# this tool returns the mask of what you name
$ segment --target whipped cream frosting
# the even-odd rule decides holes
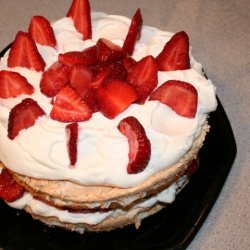
[[[127,109],[112,120],[105,117],[99,112],[93,114],[90,120],[79,123],[78,154],[78,159],[74,168],[70,167],[70,162],[67,150],[65,128],[67,124],[52,120],[49,115],[52,108],[51,100],[41,93],[39,86],[42,73],[22,67],[7,68],[8,51],[0,61],[0,70],[8,70],[17,72],[24,76],[34,86],[35,91],[31,96],[21,95],[15,98],[0,99],[0,160],[10,169],[18,173],[32,177],[51,180],[67,180],[84,185],[105,185],[126,188],[136,186],[153,174],[178,162],[190,149],[194,140],[198,137],[209,113],[215,110],[217,105],[215,94],[215,88],[211,82],[203,76],[201,64],[195,61],[190,52],[191,64],[191,69],[158,73],[158,86],[168,80],[178,80],[185,81],[193,85],[198,90],[198,105],[196,117],[192,119],[180,116],[167,106],[157,101],[146,101],[144,105],[133,104]],[[108,15],[104,13],[92,13],[92,22],[93,32],[92,39],[83,41],[81,34],[76,31],[72,19],[66,17],[52,24],[57,42],[57,49],[37,44],[38,49],[45,61],[47,68],[57,60],[59,53],[64,53],[70,51],[80,51],[95,44],[99,38],[106,38],[117,44],[122,46],[130,24],[131,20],[125,17],[114,15]],[[128,116],[135,116],[143,126],[150,141],[152,150],[149,164],[143,172],[136,174],[128,174],[127,170],[129,146],[127,139],[117,128],[119,121]],[[47,115],[39,118],[34,125],[26,130],[22,130],[14,140],[10,140],[7,136],[8,119],[11,108],[28,97],[37,101]],[[166,32],[149,26],[143,26],[141,36],[135,47],[133,58],[139,60],[147,55],[157,56],[161,51],[167,41],[172,37],[173,33]]]

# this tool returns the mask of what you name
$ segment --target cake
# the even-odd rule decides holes
[[[144,25],[140,9],[136,11],[131,20],[122,16],[90,11],[90,3],[86,0],[74,0],[66,16],[52,23],[42,16],[34,16],[31,20],[27,33],[19,30],[10,48],[1,59],[0,68],[0,156],[1,163],[0,186],[0,197],[11,207],[25,210],[35,218],[50,226],[58,226],[81,233],[85,231],[107,231],[133,224],[138,228],[143,219],[157,212],[174,201],[176,195],[187,184],[190,177],[197,169],[199,164],[199,151],[209,130],[208,118],[210,113],[216,109],[215,88],[210,80],[205,77],[202,67],[192,56],[188,35],[183,31],[175,33],[163,31],[153,27]]]

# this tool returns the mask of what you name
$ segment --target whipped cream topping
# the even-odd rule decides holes
[[[53,180],[67,180],[84,185],[105,185],[126,188],[136,186],[153,174],[178,162],[190,149],[194,140],[198,137],[209,113],[215,110],[217,105],[215,94],[215,86],[202,75],[202,65],[195,61],[190,52],[191,64],[191,69],[158,73],[158,86],[168,80],[182,80],[191,84],[198,90],[198,105],[196,117],[191,119],[180,116],[167,106],[157,101],[146,101],[144,105],[133,104],[126,110],[111,120],[103,116],[100,112],[94,113],[90,120],[79,123],[78,158],[75,168],[71,168],[67,150],[65,128],[67,124],[52,120],[49,115],[52,108],[51,100],[41,93],[39,86],[42,73],[22,67],[8,68],[7,64],[8,52],[0,61],[0,70],[8,70],[17,72],[26,77],[29,83],[34,86],[35,92],[31,96],[23,95],[14,98],[0,99],[0,160],[12,171],[35,178]],[[124,17],[102,13],[92,13],[92,23],[93,31],[92,40],[82,41],[81,34],[76,31],[71,18],[63,18],[52,25],[57,41],[57,49],[46,46],[37,45],[38,49],[45,61],[47,68],[57,60],[59,53],[64,53],[70,51],[80,51],[95,44],[99,38],[106,38],[117,44],[122,46],[130,24],[130,19]],[[143,126],[151,143],[152,152],[150,162],[143,172],[136,174],[127,174],[128,155],[129,149],[127,138],[118,131],[117,126],[119,121],[128,116],[135,116]],[[8,118],[11,109],[27,97],[35,99],[47,115],[39,118],[34,126],[20,132],[14,140],[10,140],[7,136]],[[147,55],[158,56],[166,42],[172,37],[173,33],[165,32],[149,26],[143,26],[141,36],[135,47],[133,58],[139,60]]]

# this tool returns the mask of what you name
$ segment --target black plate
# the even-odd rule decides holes
[[[76,250],[81,249],[120,249],[118,250],[127,249],[131,250],[136,249],[185,249],[192,240],[199,229],[202,225],[215,202],[227,177],[236,155],[236,145],[233,133],[224,110],[218,99],[218,109],[210,115],[209,122],[211,126],[211,130],[207,137],[205,144],[200,153],[201,159],[200,169],[192,176],[189,184],[185,188],[178,196],[175,202],[156,214],[148,218],[143,220],[141,227],[137,230],[132,226],[110,232],[100,233],[85,233],[83,236],[73,232],[69,232],[59,228],[50,228],[37,221],[33,220],[31,216],[22,211],[15,210],[7,206],[4,202],[0,201],[0,246],[6,250],[13,249],[43,249],[72,249]],[[6,49],[0,54],[1,58],[6,50]]]

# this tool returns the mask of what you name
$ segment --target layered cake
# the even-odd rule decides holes
[[[210,80],[205,77],[201,65],[192,57],[188,35],[183,31],[172,33],[144,25],[140,8],[136,11],[131,20],[122,16],[91,12],[88,0],[73,0],[67,14],[58,21],[52,22],[41,16],[33,16],[26,31],[19,31],[13,41],[10,48],[1,59],[0,68],[0,155],[1,164],[0,185],[0,198],[13,208],[26,210],[32,217],[52,226],[58,226],[82,233],[86,231],[106,231],[132,224],[138,227],[144,218],[155,213],[174,201],[176,195],[188,182],[190,176],[198,167],[199,153],[209,129],[208,114],[216,109],[215,89]]]

